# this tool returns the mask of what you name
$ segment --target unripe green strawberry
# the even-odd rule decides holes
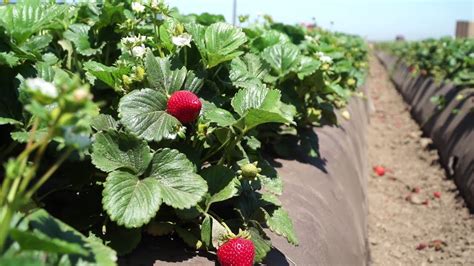
[[[189,123],[194,121],[199,115],[202,106],[201,102],[197,96],[191,91],[181,90],[182,91],[177,91],[172,94],[169,99],[167,103],[167,112],[176,118],[182,123]]]
[[[349,78],[347,81],[347,85],[352,86],[356,84],[356,80],[352,78]]]
[[[255,179],[261,171],[261,169],[257,167],[257,162],[253,162],[255,163],[249,163],[241,166],[240,170],[237,172],[239,173],[241,178],[246,179]]]

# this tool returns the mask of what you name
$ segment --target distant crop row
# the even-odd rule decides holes
[[[406,42],[394,42],[381,44],[380,48],[388,50],[393,55],[407,65],[412,73],[417,74],[433,76],[437,82],[446,81],[451,82],[457,85],[470,86],[474,85],[474,39],[454,39],[446,37],[439,39],[430,39],[422,41]]]

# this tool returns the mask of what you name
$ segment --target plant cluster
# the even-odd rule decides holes
[[[456,85],[465,86],[474,86],[474,39],[454,39],[446,37],[439,39],[429,39],[421,41],[407,42],[393,42],[380,44],[380,48],[387,50],[407,65],[409,69],[414,75],[433,76],[439,84],[444,81],[451,82]]]
[[[244,28],[225,23],[223,17],[209,14],[183,15],[159,1],[138,2],[111,0],[101,3],[83,3],[75,5],[42,3],[38,0],[27,0],[0,8],[0,77],[2,88],[0,99],[0,159],[3,163],[0,218],[1,263],[25,263],[39,260],[45,263],[115,265],[116,255],[131,252],[145,233],[154,236],[176,235],[194,249],[214,252],[222,243],[222,239],[237,232],[253,242],[255,249],[248,249],[257,263],[262,261],[272,245],[263,228],[267,228],[297,246],[298,242],[290,217],[278,199],[283,190],[281,177],[263,154],[274,153],[281,156],[292,156],[292,151],[297,150],[309,156],[318,156],[317,144],[310,127],[337,124],[336,109],[343,109],[352,95],[360,95],[357,89],[364,81],[367,65],[367,51],[364,41],[358,37],[272,22],[270,16],[262,23],[246,23]]]

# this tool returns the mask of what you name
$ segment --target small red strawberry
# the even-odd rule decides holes
[[[169,99],[167,103],[167,112],[171,115],[178,119],[182,123],[189,123],[194,121],[199,115],[202,106],[201,102],[197,96],[191,91],[181,90],[182,91],[177,91],[172,94]]]
[[[437,191],[433,193],[433,196],[436,198],[440,198],[441,196],[441,192]]]
[[[426,248],[427,246],[427,244],[425,243],[420,243],[416,246],[416,250],[422,250]]]
[[[374,165],[373,170],[378,176],[384,176],[386,171],[384,167],[380,166],[375,166]]]
[[[255,248],[253,242],[249,239],[249,234],[246,232],[242,232],[237,236],[232,236],[217,249],[217,255],[219,263],[223,266],[252,266],[254,263],[255,252]]]

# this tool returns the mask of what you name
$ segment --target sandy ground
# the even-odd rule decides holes
[[[418,126],[410,116],[409,109],[395,89],[382,65],[372,56],[370,63],[370,75],[367,82],[374,109],[372,113],[368,136],[369,144],[369,162],[371,166],[381,165],[387,169],[387,173],[381,177],[371,173],[368,183],[369,217],[369,239],[372,265],[474,265],[474,215],[470,215],[452,180],[447,179],[445,172],[438,163],[438,156],[435,150],[430,149],[430,140],[422,137]],[[435,191],[440,193],[440,198],[434,196]]]

